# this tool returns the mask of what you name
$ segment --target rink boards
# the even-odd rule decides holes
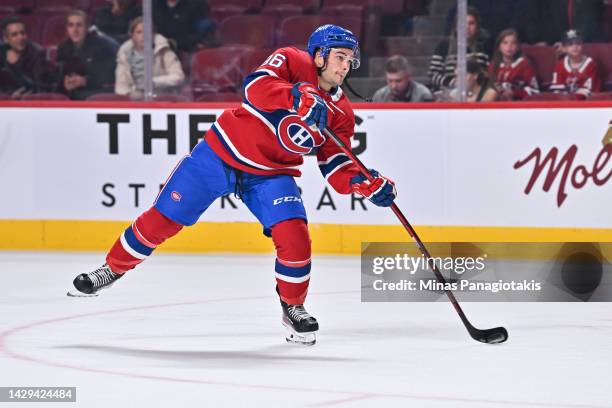
[[[438,110],[426,105],[357,105],[354,149],[366,166],[375,168],[396,181],[399,193],[398,204],[426,241],[612,241],[612,192],[612,153],[611,134],[612,106],[609,102],[539,108],[529,104],[465,106],[440,105]],[[222,105],[180,104],[108,104],[84,105],[66,103],[0,104],[0,181],[4,190],[0,208],[0,249],[59,249],[104,250],[130,221],[150,206],[175,163],[188,153],[223,110]],[[354,197],[337,195],[322,178],[314,156],[306,156],[299,183],[307,211],[315,252],[358,253],[360,241],[396,241],[408,238],[389,210],[376,208]],[[272,250],[271,242],[261,235],[261,228],[240,201],[231,196],[213,204],[195,227],[186,230],[165,245],[164,250],[191,252],[260,252]]]

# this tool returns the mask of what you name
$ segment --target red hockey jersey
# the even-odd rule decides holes
[[[529,60],[524,57],[519,57],[509,65],[502,61],[499,66],[495,78],[493,78],[494,74],[494,70],[493,63],[489,64],[489,76],[493,79],[495,83],[505,89],[512,91],[513,99],[522,99],[527,96],[539,93],[539,88],[535,71]]]
[[[553,77],[553,81],[550,87],[550,91],[575,93],[587,97],[593,92],[598,92],[600,89],[600,81],[596,62],[590,57],[585,57],[584,61],[576,68],[572,68],[569,56],[566,56],[557,63]]]
[[[305,124],[293,110],[292,86],[298,82],[306,82],[317,86],[318,80],[317,69],[311,56],[306,52],[293,47],[279,48],[258,68],[245,79],[244,100],[239,108],[224,111],[205,136],[208,144],[223,161],[233,167],[249,173],[264,175],[287,174],[293,176],[300,176],[299,166],[303,164],[303,156],[315,150],[321,172],[333,188],[340,193],[347,194],[351,192],[350,178],[359,174],[359,170],[332,140],[328,140],[321,132],[313,130]],[[328,126],[350,147],[355,123],[353,110],[348,99],[339,87],[330,93],[320,90],[328,108]]]

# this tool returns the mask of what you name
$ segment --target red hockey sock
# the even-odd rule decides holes
[[[275,267],[276,275],[276,279],[281,300],[289,304],[303,304],[307,294],[309,283],[311,264],[311,243],[307,226],[305,221],[301,219],[292,219],[275,224],[272,228],[272,237],[277,251],[277,255]]]
[[[152,207],[138,217],[134,223],[124,231],[124,232],[114,244],[107,256],[106,261],[113,272],[121,274],[133,268],[143,261],[152,253],[155,248],[169,238],[175,235],[181,230],[183,226],[167,218],[156,209]]]

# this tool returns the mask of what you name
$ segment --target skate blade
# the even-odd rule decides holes
[[[287,331],[286,336],[286,340],[288,343],[300,346],[311,346],[315,345],[316,341],[316,337],[315,332],[303,332],[301,333],[294,330],[288,325],[283,322],[283,324]]]
[[[71,290],[67,291],[66,295],[69,297],[78,297],[85,298],[96,297],[100,295],[97,293],[88,294],[81,292],[76,289]]]

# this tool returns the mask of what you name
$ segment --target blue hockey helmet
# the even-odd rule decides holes
[[[307,49],[309,54],[314,57],[316,51],[320,50],[321,54],[324,58],[328,56],[331,49],[334,48],[347,48],[352,50],[354,54],[351,64],[351,69],[357,69],[360,65],[360,56],[359,43],[357,37],[350,31],[339,26],[331,24],[327,24],[319,27],[312,33],[308,41]]]

